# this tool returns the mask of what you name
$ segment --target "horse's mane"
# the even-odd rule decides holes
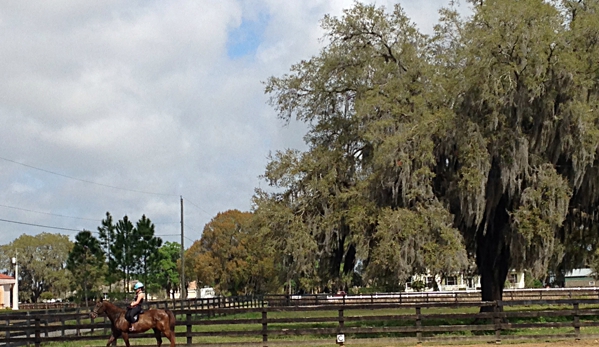
[[[109,301],[104,300],[102,303],[108,307],[106,308],[115,309],[120,312],[126,311],[124,309],[114,304]]]

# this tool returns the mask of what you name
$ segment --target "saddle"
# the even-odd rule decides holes
[[[128,322],[132,323],[136,323],[138,321],[139,317],[139,315],[143,314],[144,312],[143,308],[139,313],[132,317],[132,319]]]

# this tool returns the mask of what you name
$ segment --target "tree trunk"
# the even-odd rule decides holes
[[[486,191],[487,199],[487,214],[477,232],[476,242],[477,246],[476,253],[477,253],[476,260],[479,273],[481,277],[481,297],[482,301],[497,301],[502,300],[503,291],[509,270],[511,265],[510,258],[511,257],[510,250],[506,235],[510,231],[509,218],[509,197],[503,192],[503,188],[500,183],[498,168],[494,165],[490,173]],[[481,307],[481,312],[493,311],[493,307]]]
[[[480,236],[477,251],[477,264],[481,280],[481,297],[482,301],[495,301],[502,300],[503,291],[510,267],[510,255],[509,246],[505,240],[504,232],[496,230],[488,230],[486,234]],[[494,223],[497,225],[501,223]]]
[[[502,294],[509,269],[507,257],[494,257],[490,256],[480,256],[486,259],[479,261],[479,273],[481,277],[481,297],[482,301],[495,301],[502,300]],[[499,248],[507,249],[505,245]]]
[[[84,289],[85,287],[84,291],[85,301],[85,306],[88,307],[88,303],[87,286],[87,281],[84,281]]]

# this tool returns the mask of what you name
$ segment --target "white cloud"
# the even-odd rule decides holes
[[[0,61],[0,116],[1,157],[71,177],[65,177],[0,159],[0,196],[6,206],[20,207],[39,213],[0,207],[0,218],[67,228],[95,230],[108,210],[118,219],[127,214],[135,221],[145,214],[157,223],[158,234],[179,234],[179,195],[190,201],[185,206],[185,219],[192,239],[197,239],[204,225],[218,212],[235,208],[248,211],[254,188],[261,184],[258,177],[264,170],[269,152],[289,147],[302,148],[305,126],[293,122],[286,127],[266,101],[261,81],[286,73],[291,65],[318,53],[323,32],[319,23],[325,13],[339,15],[354,2],[347,0],[211,0],[168,2],[128,1],[3,2],[0,14]],[[254,56],[232,59],[227,56],[228,34],[245,21],[266,21]],[[431,29],[443,0],[405,1],[406,12],[426,31]],[[23,233],[32,234],[52,230],[0,223],[0,244],[6,244]],[[376,1],[390,9],[392,1]],[[177,236],[167,236],[164,240],[179,241]]]

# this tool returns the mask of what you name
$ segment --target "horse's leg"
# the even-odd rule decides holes
[[[170,342],[170,347],[175,347],[175,335],[174,331],[172,331],[168,325],[164,327],[164,331],[163,332]]]
[[[170,342],[170,347],[175,347],[175,335],[173,331],[169,331],[169,335],[167,336]]]
[[[128,332],[123,332],[122,335],[122,337],[125,343],[126,347],[130,347],[129,339],[128,334]]]
[[[154,334],[157,341],[157,346],[160,347],[162,343],[161,332],[158,328],[153,328]]]
[[[110,347],[112,343],[116,340],[116,336],[115,338],[114,334],[111,334],[111,335],[106,345],[108,347]]]

